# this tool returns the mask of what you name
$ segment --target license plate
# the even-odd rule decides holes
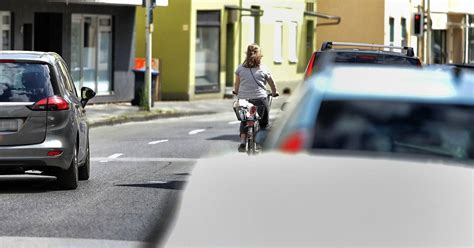
[[[14,119],[10,120],[0,120],[0,132],[14,132],[18,130],[18,120]]]

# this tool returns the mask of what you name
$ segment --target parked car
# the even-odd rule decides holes
[[[471,162],[474,158],[474,117],[474,97],[473,90],[474,75],[459,78],[447,71],[365,66],[339,66],[325,71],[309,80],[291,100],[289,106],[270,133],[265,148],[289,152],[304,152],[317,153],[335,152],[364,153],[394,156],[430,156]]]
[[[78,180],[88,180],[90,173],[89,131],[84,108],[88,101],[95,96],[95,91],[85,87],[81,88],[81,97],[77,95],[76,90],[68,69],[62,58],[56,53],[12,51],[1,51],[0,56],[0,167],[1,172],[37,170],[46,175],[56,175],[58,185],[64,189],[77,189]]]
[[[370,64],[398,66],[416,66],[420,67],[422,64],[420,59],[415,56],[413,48],[409,47],[403,47],[379,45],[373,44],[357,43],[335,42],[328,41],[323,43],[321,49],[318,51],[314,52],[307,66],[305,74],[305,78],[308,78],[325,65],[337,63],[364,64]],[[393,50],[400,50],[400,52],[396,52]]]

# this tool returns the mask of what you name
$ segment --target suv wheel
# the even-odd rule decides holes
[[[59,187],[63,189],[68,190],[76,189],[78,185],[78,163],[77,146],[75,146],[73,150],[74,153],[73,156],[70,167],[66,170],[60,171],[57,175],[57,183]]]
[[[86,157],[84,165],[78,168],[78,179],[81,180],[88,180],[90,176],[90,158],[89,141],[87,145]]]

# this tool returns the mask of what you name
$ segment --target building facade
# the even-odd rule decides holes
[[[326,40],[370,43],[401,46],[410,46],[414,48],[416,53],[426,64],[439,63],[474,63],[474,57],[474,5],[472,0],[317,0],[318,11],[327,12],[340,16],[342,20],[338,26],[318,26],[318,47]],[[428,5],[430,10],[431,30],[428,36],[427,18],[423,19],[425,23],[425,30],[422,36],[413,36],[412,17],[414,13],[421,13],[428,18]]]
[[[7,50],[51,51],[60,54],[68,64],[77,89],[86,86],[96,90],[97,96],[92,102],[104,102],[129,101],[133,98],[134,80],[132,69],[134,58],[135,7],[142,1],[100,0],[1,0],[0,5],[0,29],[2,40],[0,49]]]
[[[432,25],[431,44],[432,49],[429,60],[430,63],[474,63],[474,3],[469,0],[431,0],[430,5]]]
[[[179,1],[169,1],[168,7],[158,7],[154,9],[153,57],[160,59],[160,94],[162,100],[189,100],[209,98],[221,98],[232,89],[235,77],[234,73],[237,66],[244,61],[247,44],[258,43],[262,48],[264,56],[263,61],[270,69],[280,90],[291,89],[302,80],[307,60],[315,48],[315,34],[316,18],[304,13],[316,11],[315,0],[227,0],[217,1],[195,0],[181,0]],[[137,8],[137,30],[136,57],[145,57],[145,40],[144,31],[145,12],[143,8]]]

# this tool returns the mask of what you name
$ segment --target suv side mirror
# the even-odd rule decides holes
[[[91,89],[87,87],[82,87],[81,90],[81,103],[82,107],[85,107],[88,101],[94,97],[95,97],[96,93]]]

